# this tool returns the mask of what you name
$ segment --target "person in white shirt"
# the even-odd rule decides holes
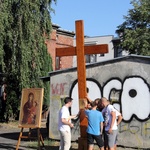
[[[61,108],[59,112],[58,123],[58,129],[60,133],[60,148],[58,149],[63,150],[69,150],[71,146],[71,128],[75,127],[74,126],[71,122],[71,119],[76,118],[74,117],[78,117],[76,116],[78,115],[70,116],[69,108],[70,108],[72,104],[72,100],[74,100],[70,97],[66,97],[64,100],[64,104],[65,103],[63,107]]]
[[[110,105],[109,101],[104,97],[100,99],[102,100],[101,101],[102,107],[104,107],[102,111],[103,117],[104,117],[104,121],[105,131],[104,130],[105,143],[109,150],[114,150],[114,144],[115,144],[118,131],[117,123],[116,118],[116,112],[114,107],[112,106],[114,105]]]
[[[123,118],[121,113],[114,107],[116,114],[117,127],[119,124],[120,124]],[[98,110],[101,111],[102,111],[104,107],[104,104],[102,107],[102,103],[100,98],[99,100]],[[117,139],[118,135],[117,135],[114,145],[114,149],[116,150],[117,148]],[[105,143],[105,150],[109,149],[108,148]],[[108,102],[108,103],[107,107],[110,103],[110,101],[106,101]]]

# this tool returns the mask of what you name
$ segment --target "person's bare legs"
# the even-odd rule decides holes
[[[88,145],[88,150],[93,150],[93,145]]]
[[[89,145],[88,150],[93,150],[93,145]],[[104,150],[104,147],[101,147],[100,150]]]
[[[106,146],[105,145],[104,150],[108,150],[108,147]]]
[[[104,150],[104,147],[101,147],[100,150]]]
[[[115,143],[114,148],[114,150],[117,150],[117,145]]]
[[[115,147],[108,148],[107,146],[103,149],[106,150],[115,150]]]

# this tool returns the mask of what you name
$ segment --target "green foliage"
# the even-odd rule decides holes
[[[121,41],[121,45],[123,49],[128,51],[131,54],[146,55],[150,55],[150,16],[150,1],[148,0],[132,0],[131,3],[133,5],[133,9],[130,9],[127,16],[124,17],[125,21],[120,26],[119,24],[118,29],[116,32],[120,35]]]
[[[0,1],[0,29],[1,27],[0,34],[0,71],[7,74],[6,80],[7,84],[7,106],[11,106],[13,112],[15,115],[17,111],[20,104],[21,92],[23,88],[44,88],[44,103],[48,105],[49,87],[48,83],[44,83],[38,78],[47,75],[48,72],[52,70],[52,62],[51,58],[48,53],[45,43],[45,38],[51,38],[49,37],[51,30],[51,20],[50,13],[52,10],[50,7],[52,0],[39,0],[32,1],[28,0],[24,1],[14,0],[7,0],[3,1]],[[57,0],[53,0],[55,2]]]

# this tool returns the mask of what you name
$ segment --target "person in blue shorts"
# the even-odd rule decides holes
[[[88,120],[88,124],[86,132],[87,132],[87,136],[88,150],[93,150],[94,144],[94,140],[95,140],[100,149],[100,150],[104,150],[104,143],[102,139],[103,122],[104,120],[101,112],[97,110],[97,107],[99,102],[100,101],[96,100],[92,102],[91,105],[92,108],[89,110],[90,109],[85,110],[85,114],[86,114]]]

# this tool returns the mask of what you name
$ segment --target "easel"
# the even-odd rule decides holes
[[[40,128],[36,128],[37,130],[37,137],[31,137],[31,128],[29,128],[29,131],[28,136],[23,136],[23,129],[25,128],[22,127],[20,132],[17,144],[16,149],[17,150],[18,150],[20,143],[20,142],[22,138],[27,139],[38,139],[38,150],[41,150],[40,145],[40,140],[41,142],[43,147],[44,147],[44,143],[42,135],[40,132]]]
[[[87,102],[86,98],[87,94],[86,89],[86,73],[85,60],[85,56],[83,55],[90,54],[101,54],[108,53],[108,46],[107,44],[97,45],[84,46],[84,31],[83,20],[79,20],[75,22],[76,24],[76,47],[72,47],[56,48],[56,57],[67,56],[77,55],[77,64],[78,82],[78,86],[79,100],[80,116],[80,129],[81,137],[79,137],[79,145],[78,149],[81,150],[87,150],[87,142],[86,131],[87,125],[88,123],[84,113],[84,109]]]
[[[23,89],[22,90],[21,107],[19,121],[19,126],[17,127],[21,128],[21,129],[18,140],[16,148],[16,150],[18,150],[20,143],[20,142],[22,138],[27,139],[37,139],[38,141],[38,149],[40,150],[40,140],[42,144],[44,147],[44,144],[42,136],[40,132],[40,128],[42,107],[43,100],[44,88],[25,88]],[[31,137],[31,129],[36,129],[37,131],[37,137]],[[28,136],[23,136],[23,132],[24,128],[30,129],[29,130]],[[27,101],[24,100],[28,99],[27,100]]]

